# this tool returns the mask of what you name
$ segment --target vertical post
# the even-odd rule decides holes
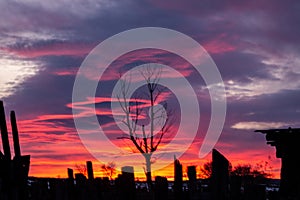
[[[86,164],[87,168],[88,178],[89,180],[93,180],[94,178],[93,170],[92,163],[91,161],[87,161]]]
[[[168,198],[168,182],[166,177],[156,176],[155,179],[155,200],[167,200]]]
[[[136,198],[136,193],[134,173],[134,168],[131,166],[123,166],[121,169],[122,173],[121,180],[121,189],[120,193],[121,195],[121,199],[131,200],[135,200]]]
[[[196,166],[188,166],[188,177],[189,181],[188,184],[188,189],[190,197],[191,200],[197,199],[196,193],[197,189],[197,177]]]
[[[174,156],[174,191],[175,199],[181,200],[183,196],[183,192],[182,187],[183,187],[183,183],[182,174],[183,176],[182,170],[182,166],[179,160]]]
[[[68,179],[67,180],[67,195],[69,197],[65,199],[77,199],[75,198],[76,194],[75,196],[74,180],[74,174],[73,169],[69,168],[67,168]]]
[[[74,180],[74,176],[73,169],[69,168],[67,168],[68,178],[68,179],[73,181]]]
[[[8,134],[6,122],[5,115],[4,106],[2,101],[0,101],[0,121],[1,135],[3,147],[4,152],[4,156],[6,160],[11,160],[11,155],[9,142],[8,138]]]
[[[14,111],[11,111],[10,116],[12,130],[14,146],[15,157],[20,157],[21,155],[19,140],[19,136],[18,131],[16,120],[16,116]]]
[[[211,194],[212,200],[226,200],[230,198],[228,198],[229,174],[229,162],[220,152],[215,149],[213,149],[212,154],[212,166],[211,185]]]

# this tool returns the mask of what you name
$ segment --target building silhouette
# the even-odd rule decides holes
[[[276,157],[281,159],[281,172],[280,191],[279,189],[281,199],[300,199],[300,181],[299,164],[300,158],[299,153],[299,149],[298,147],[300,139],[300,128],[295,129],[290,128],[286,129],[280,129],[258,130],[254,132],[260,132],[266,134],[267,145],[275,146],[276,150]]]

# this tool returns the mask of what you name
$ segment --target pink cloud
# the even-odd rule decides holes
[[[226,36],[225,34],[221,34],[216,38],[214,38],[208,41],[203,44],[204,48],[210,53],[215,54],[220,54],[228,52],[234,51],[238,48],[237,47],[227,42]]]
[[[72,68],[70,69],[59,69],[53,72],[52,73],[52,74],[60,76],[76,76],[77,72],[77,68]]]

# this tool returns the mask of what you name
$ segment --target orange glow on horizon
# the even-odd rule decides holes
[[[90,159],[93,163],[93,166],[95,177],[104,177],[103,172],[101,172],[101,163],[92,156],[85,148],[81,142],[75,130],[59,125],[54,128],[48,128],[54,124],[41,120],[43,119],[54,119],[55,117],[50,115],[45,115],[33,120],[20,120],[19,122],[21,150],[24,155],[27,154],[31,155],[30,176],[38,177],[67,178],[67,168],[72,168],[76,174],[77,172],[75,165],[85,165],[86,161]],[[237,152],[231,151],[231,145],[219,141],[215,147],[229,160],[233,167],[239,165],[250,164],[254,167],[258,164],[267,161],[269,162],[265,172],[272,174],[271,178],[280,178],[280,159],[275,158],[275,148],[266,145],[264,151],[251,149],[245,151]],[[211,153],[202,159],[198,158],[199,147],[196,143],[190,147],[188,151],[179,158],[180,161],[183,166],[183,179],[187,178],[186,168],[191,165],[195,165],[197,170],[197,178],[201,177],[200,170],[204,163],[211,161]],[[168,178],[168,180],[172,181],[174,172],[173,165],[173,159],[168,166],[156,171],[152,171],[152,177],[159,176],[164,176]],[[145,180],[145,175],[142,171],[135,174],[136,179]],[[49,134],[52,130],[60,131],[65,134]],[[65,118],[69,118],[71,116],[65,115],[56,115],[56,117]],[[121,163],[116,163],[118,171],[124,165]],[[269,155],[273,158],[269,161],[266,155]],[[112,178],[116,178],[119,171]],[[144,160],[140,160],[140,163],[144,163]],[[13,141],[11,137],[9,141]],[[26,131],[26,134],[21,133]]]
[[[30,117],[18,119],[18,124],[21,150],[24,155],[31,155],[31,162],[29,175],[36,177],[56,177],[67,178],[67,168],[72,168],[74,173],[78,173],[75,166],[78,165],[85,165],[85,162],[89,160],[93,162],[95,177],[104,177],[103,172],[101,172],[101,163],[92,156],[84,146],[77,133],[76,129],[69,125],[64,124],[64,120],[73,120],[73,114],[42,114],[33,118]],[[267,173],[272,174],[272,178],[280,178],[280,159],[274,159],[275,155],[275,148],[268,146],[262,140],[260,149],[244,147],[238,150],[235,144],[219,140],[215,147],[218,150],[229,160],[233,167],[245,164],[250,164],[254,167],[258,164],[266,162],[269,164],[262,169]],[[210,154],[201,159],[198,156],[199,148],[201,144],[201,139],[195,139],[193,144],[189,148],[179,159],[183,166],[183,178],[187,178],[186,167],[194,164],[197,168],[197,177],[201,177],[200,170],[204,163],[211,161]],[[173,181],[174,168],[173,170],[173,160],[158,160],[158,162],[172,163],[161,169],[152,172],[152,177],[159,176],[164,176]],[[73,106],[81,106],[81,104],[110,101],[112,98],[96,98],[94,99],[88,99],[87,102],[80,102],[75,105],[70,104],[66,105],[69,109]],[[134,171],[140,171],[134,175],[138,180],[145,180],[145,175],[139,165],[140,169]],[[127,147],[128,153],[131,149],[124,145],[122,145],[119,139],[118,143],[118,146],[125,150]],[[119,170],[125,164],[121,162],[115,162]],[[134,162],[144,163],[143,159]],[[10,124],[8,123],[8,129],[10,129]],[[269,155],[273,159],[268,159]],[[119,171],[114,177],[118,176]],[[99,143],[99,148],[101,147],[101,143]],[[112,152],[104,152],[108,154]],[[155,166],[157,162],[152,165]],[[160,147],[164,146],[163,143]]]
[[[38,160],[32,159],[29,175],[36,177],[59,178],[67,178],[67,168],[71,168],[74,170],[74,174],[80,172],[77,168],[76,170],[76,165],[85,166],[86,162],[84,158],[76,160],[57,162],[50,161],[44,160]],[[197,178],[201,178],[202,175],[200,170],[204,163],[211,161],[211,159],[205,159],[200,161],[196,163],[192,163],[188,160],[180,159],[180,161],[183,166],[183,179],[187,181],[187,167],[192,165],[196,166],[197,172]],[[152,171],[152,177],[154,181],[155,176],[162,176],[167,177],[168,181],[173,181],[174,169],[173,163],[162,169],[156,171]],[[87,153],[86,160],[91,160],[93,163],[94,177],[106,177],[105,172],[101,168],[102,164],[98,161],[92,158]],[[270,166],[271,168],[263,172],[271,174],[270,178],[280,179],[280,162],[278,166]],[[236,160],[230,164],[234,167],[240,165],[246,165],[250,164],[254,168],[257,163],[250,163],[244,160]],[[145,181],[146,178],[144,173],[140,172],[135,172],[135,178],[141,181]],[[116,173],[111,177],[114,179],[121,173],[120,168],[123,166],[119,166],[116,162],[117,168]],[[143,160],[140,161],[143,162]]]

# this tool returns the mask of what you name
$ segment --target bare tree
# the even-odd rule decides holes
[[[270,174],[265,172],[265,171],[268,166],[268,162],[266,160],[265,162],[255,163],[257,164],[253,167],[252,165],[248,164],[239,164],[233,168],[231,164],[230,164],[229,168],[230,174],[231,176],[235,176],[257,178],[267,178],[271,175]],[[212,173],[212,162],[211,161],[204,163],[204,164],[200,169],[201,174],[201,178],[210,178]]]
[[[253,165],[247,164],[240,164],[234,167],[235,168],[231,171],[231,175],[234,175],[244,177],[262,178],[266,178],[270,176],[270,174],[266,173],[263,168],[264,167],[259,164],[261,163],[256,164],[256,167],[251,166]]]
[[[111,181],[113,176],[116,172],[116,164],[113,162],[109,162],[106,164],[102,164],[101,167],[101,171],[106,175],[104,176],[110,177],[110,179]]]
[[[86,176],[87,174],[87,170],[86,165],[82,164],[77,164],[76,162],[75,167],[75,168],[77,172],[82,174]]]
[[[151,166],[153,162],[152,155],[158,148],[167,132],[169,132],[171,125],[171,112],[165,101],[161,102],[160,96],[165,92],[159,84],[161,73],[162,72],[161,68],[148,66],[144,71],[140,71],[141,77],[143,77],[145,81],[145,90],[141,92],[131,101],[128,96],[130,87],[130,84],[126,81],[122,83],[120,94],[117,97],[120,105],[125,115],[123,122],[126,126],[129,134],[118,138],[121,139],[127,139],[131,141],[130,148],[135,152],[141,153],[145,159],[145,166],[144,170],[146,175],[147,183],[150,188],[152,187]],[[147,110],[149,114],[147,125],[144,119],[147,114]],[[157,108],[157,104],[163,105]]]
[[[212,161],[211,161],[204,163],[204,164],[200,169],[201,174],[201,178],[207,179],[211,177],[212,173]]]

